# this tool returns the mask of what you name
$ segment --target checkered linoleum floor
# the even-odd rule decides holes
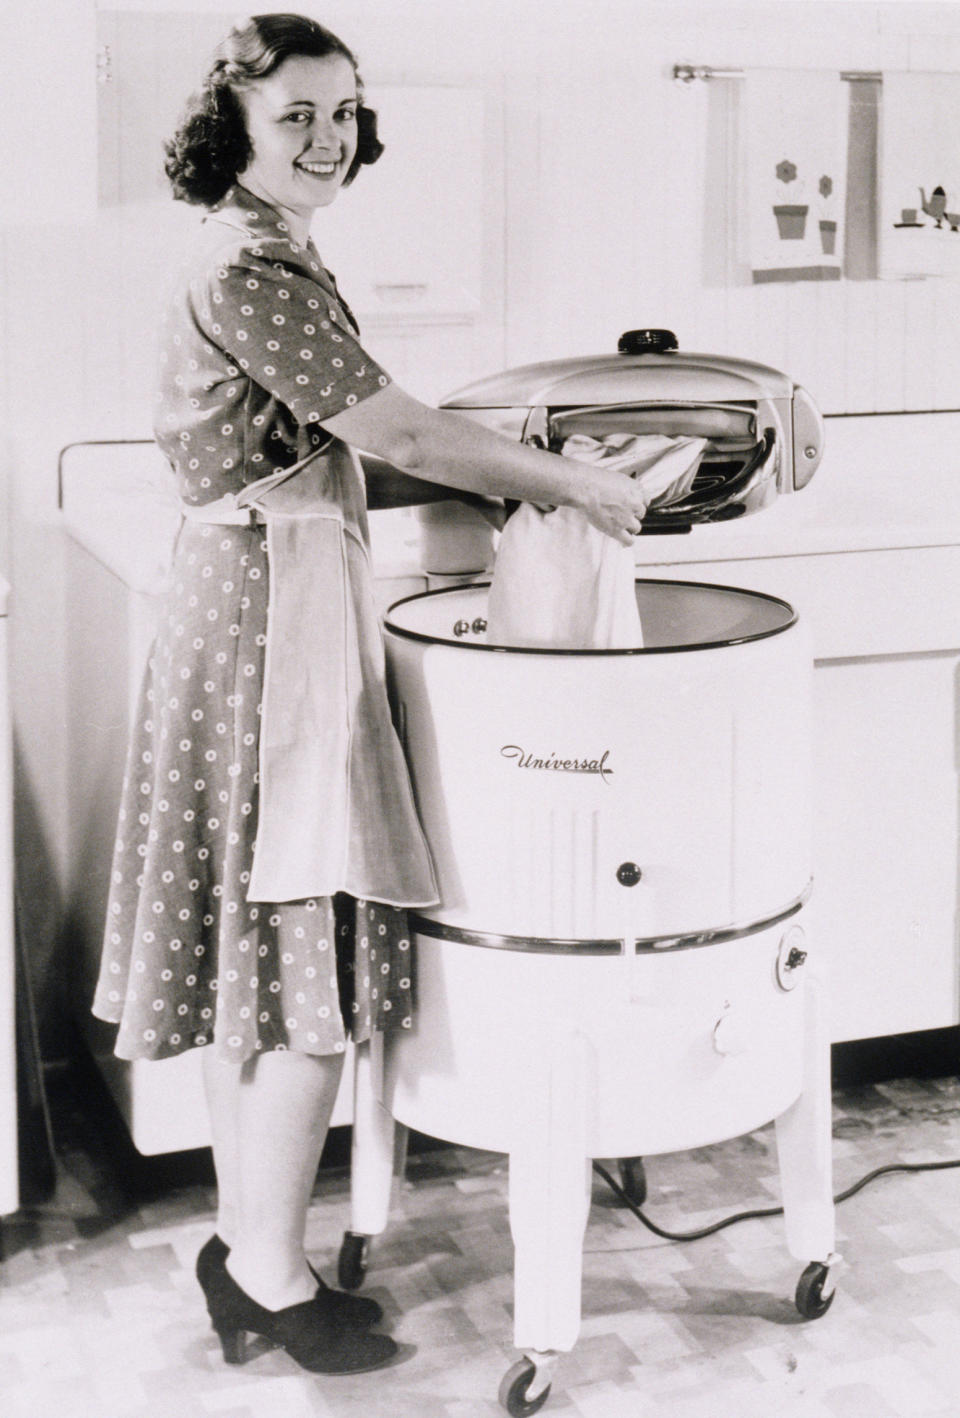
[[[4,1221],[5,1259],[0,1267],[0,1413],[8,1418],[372,1418],[503,1418],[496,1396],[501,1376],[513,1361],[511,1257],[504,1158],[457,1148],[414,1154],[392,1226],[373,1251],[366,1289],[384,1305],[387,1328],[402,1345],[401,1362],[391,1369],[348,1379],[306,1376],[280,1351],[266,1350],[240,1370],[224,1366],[191,1271],[195,1253],[212,1228],[213,1186],[204,1154],[137,1163],[100,1137],[77,1099],[60,1100],[56,1195]],[[558,1418],[957,1418],[960,1413],[960,1173],[956,1170],[884,1176],[838,1208],[840,1267],[836,1302],[821,1320],[802,1322],[791,1302],[800,1267],[784,1250],[779,1219],[747,1221],[694,1244],[667,1243],[644,1230],[598,1178],[585,1242],[582,1333],[578,1345],[559,1364],[545,1412]],[[940,1079],[850,1087],[835,1093],[835,1166],[838,1191],[883,1163],[960,1159],[960,1079]],[[691,1230],[728,1212],[777,1203],[772,1128],[715,1147],[648,1160],[648,1213],[669,1230]],[[347,1172],[330,1166],[321,1172],[310,1213],[310,1253],[331,1281],[349,1212]]]

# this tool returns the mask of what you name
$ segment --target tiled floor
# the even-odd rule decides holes
[[[457,1148],[414,1155],[393,1224],[373,1253],[367,1289],[383,1303],[388,1328],[402,1345],[400,1364],[378,1373],[336,1380],[305,1375],[282,1352],[266,1350],[242,1369],[224,1366],[191,1271],[195,1252],[211,1230],[213,1191],[205,1154],[141,1162],[97,1131],[81,1094],[69,1089],[56,1102],[59,1159],[56,1195],[4,1223],[5,1260],[0,1269],[0,1414],[9,1418],[362,1418],[496,1418],[499,1380],[516,1355],[511,1342],[512,1285],[504,1158]],[[960,1413],[960,1169],[884,1176],[838,1207],[842,1265],[835,1304],[821,1320],[802,1322],[791,1301],[799,1270],[784,1248],[779,1220],[751,1220],[694,1243],[666,1243],[644,1230],[597,1179],[585,1247],[582,1333],[575,1350],[561,1360],[544,1413],[561,1418],[957,1418]],[[841,1088],[834,1107],[838,1191],[884,1163],[960,1159],[960,1079]],[[776,1203],[776,1175],[770,1128],[710,1149],[650,1159],[648,1212],[669,1229],[691,1229],[729,1211]],[[340,1238],[348,1220],[347,1176],[341,1167],[321,1172],[309,1220],[312,1255],[332,1280]]]

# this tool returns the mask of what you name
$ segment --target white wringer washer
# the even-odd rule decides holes
[[[355,1288],[366,1273],[368,1239],[386,1226],[398,1123],[458,1144],[509,1154],[509,1221],[515,1248],[515,1344],[524,1353],[503,1378],[499,1399],[513,1415],[535,1413],[547,1399],[555,1360],[577,1342],[583,1246],[594,1158],[633,1158],[703,1147],[775,1121],[787,1247],[804,1268],[796,1292],[797,1309],[811,1319],[827,1309],[833,1294],[834,1223],[830,1137],[830,1070],[819,980],[803,917],[810,888],[811,651],[805,628],[787,602],[754,591],[675,580],[641,579],[635,584],[645,643],[641,649],[579,651],[497,646],[486,639],[487,584],[472,584],[416,595],[392,605],[384,622],[389,675],[419,808],[437,869],[442,905],[412,917],[417,978],[415,1026],[359,1051],[354,1130],[352,1227],[341,1251],[340,1283]],[[807,393],[775,370],[733,359],[680,354],[669,331],[640,331],[621,337],[619,355],[547,363],[505,373],[457,394],[447,404],[519,438],[557,449],[569,433],[652,432],[708,438],[701,470],[681,502],[649,514],[647,530],[675,531],[756,511],[809,481],[822,455],[823,424]]]

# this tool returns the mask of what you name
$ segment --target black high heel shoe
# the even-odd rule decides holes
[[[221,1344],[224,1360],[231,1364],[241,1364],[247,1361],[246,1338],[249,1333],[261,1336],[287,1352],[302,1368],[312,1373],[335,1374],[359,1373],[379,1368],[390,1362],[398,1352],[398,1346],[389,1336],[363,1332],[332,1316],[320,1293],[312,1299],[275,1311],[268,1310],[252,1299],[234,1280],[224,1265],[204,1264],[202,1281],[211,1320]]]
[[[345,1325],[357,1328],[370,1328],[383,1319],[383,1311],[379,1303],[370,1297],[354,1295],[328,1287],[315,1269],[309,1266],[318,1284],[317,1298],[329,1311],[331,1317]],[[196,1277],[202,1288],[207,1291],[209,1278],[216,1272],[223,1268],[230,1249],[216,1232],[201,1248],[196,1259]]]

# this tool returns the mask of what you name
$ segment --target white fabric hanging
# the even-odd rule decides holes
[[[752,270],[754,282],[840,279],[842,269],[846,176],[846,135],[848,88],[836,70],[749,70],[744,77],[742,123],[747,207],[740,225],[747,249],[741,253]]]
[[[584,649],[641,648],[643,639],[635,592],[634,547],[624,546],[595,528],[581,511],[566,506],[548,510],[524,502],[508,521],[500,540],[488,602],[486,643],[535,648]],[[704,438],[614,434],[599,440],[579,434],[568,437],[561,450],[563,456],[604,466],[637,478],[657,505],[663,506],[684,496],[693,482],[706,442]]]

